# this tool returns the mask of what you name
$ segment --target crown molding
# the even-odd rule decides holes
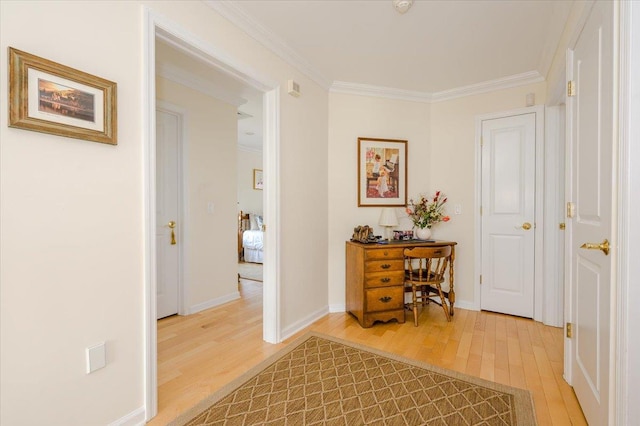
[[[168,63],[158,63],[156,69],[157,75],[174,82],[190,88],[206,95],[233,105],[238,107],[246,103],[247,100],[219,87],[212,83],[189,72],[184,69]]]
[[[204,3],[292,66],[300,71],[326,90],[336,93],[375,97],[427,103],[438,102],[500,90],[544,81],[545,77],[537,71],[532,71],[461,87],[433,93],[338,81],[332,82],[311,65],[306,59],[275,34],[257,22],[245,13],[230,0],[205,0]],[[555,51],[550,44],[545,49],[541,63],[543,71],[547,72]]]
[[[432,94],[432,102],[438,102],[495,91],[531,84],[542,82],[546,79],[537,71],[531,71],[523,73],[509,76],[466,86],[438,92]]]
[[[321,87],[327,90],[331,87],[331,81],[315,68],[300,54],[292,48],[274,33],[263,26],[250,17],[237,6],[230,1],[226,0],[205,0],[204,3],[260,43],[270,50],[275,54],[307,76]]]
[[[334,81],[334,82],[330,89],[330,92],[335,93],[357,95],[401,100],[419,102],[430,103],[432,95],[426,92],[412,91],[408,90],[391,88],[364,84],[338,81]]]
[[[409,101],[429,103],[441,102],[458,98],[480,94],[544,81],[544,77],[536,71],[533,71],[524,73],[453,89],[432,93],[406,90],[354,83],[335,81],[329,92],[336,93],[376,97]]]

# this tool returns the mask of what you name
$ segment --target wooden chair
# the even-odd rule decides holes
[[[443,308],[447,321],[451,320],[445,294],[442,289],[441,285],[444,281],[444,276],[451,254],[451,246],[443,246],[441,247],[421,247],[407,248],[404,250],[405,268],[405,292],[412,292],[412,303],[406,305],[413,310],[415,327],[418,325],[418,305],[419,301],[424,307],[431,299],[440,298],[439,302],[436,300],[432,300]]]

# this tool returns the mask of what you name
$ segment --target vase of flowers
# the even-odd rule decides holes
[[[417,239],[422,240],[428,240],[430,239],[432,234],[430,228],[424,227],[426,228],[418,228],[415,230],[416,236]]]
[[[447,201],[447,197],[438,190],[433,197],[426,197],[422,194],[417,200],[411,199],[406,209],[406,213],[412,221],[416,230],[416,235],[418,239],[429,239],[431,236],[431,227],[435,224],[442,222],[448,222],[451,218],[445,214],[444,205]]]

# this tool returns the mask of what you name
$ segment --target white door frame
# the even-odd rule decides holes
[[[542,321],[542,297],[544,292],[554,290],[545,288],[543,278],[543,232],[544,228],[543,207],[544,183],[544,105],[539,105],[530,107],[476,116],[475,167],[475,253],[474,282],[474,309],[481,310],[480,297],[481,291],[479,278],[482,271],[482,218],[480,214],[480,209],[482,198],[482,175],[481,164],[482,152],[480,144],[482,133],[482,121],[530,113],[536,113],[536,154],[535,200],[534,239],[535,243],[534,266],[535,275],[534,284],[534,320]]]
[[[615,387],[612,389],[615,401],[615,424],[625,425],[640,417],[640,407],[632,402],[640,392],[640,368],[637,362],[640,351],[640,344],[637,339],[631,339],[634,334],[629,329],[640,321],[640,312],[637,308],[640,298],[640,292],[636,283],[640,280],[640,268],[636,260],[640,254],[640,249],[637,242],[640,238],[640,227],[633,213],[637,212],[640,206],[640,152],[637,142],[640,132],[640,124],[636,118],[640,112],[640,29],[640,6],[635,2],[620,2],[619,20],[620,32],[619,120],[618,183],[618,265],[615,265],[618,276],[618,284],[616,297],[617,319],[616,333],[612,333],[616,355],[612,358],[617,362]]]
[[[564,241],[566,232],[560,228],[560,223],[566,223],[564,214],[565,174],[565,105],[563,104],[547,105],[545,109],[545,126],[544,185],[545,189],[544,198],[545,223],[544,236],[544,289],[542,313],[542,322],[549,326],[564,327]],[[556,286],[547,286],[552,282],[557,282]]]
[[[263,339],[271,343],[278,343],[281,339],[280,310],[280,287],[279,283],[280,259],[279,235],[280,223],[279,165],[280,155],[279,133],[280,89],[278,83],[258,73],[227,52],[206,42],[176,23],[157,13],[147,6],[143,6],[144,22],[143,47],[143,90],[142,97],[143,107],[144,179],[144,230],[145,234],[144,257],[144,360],[145,380],[144,389],[145,417],[147,421],[157,414],[158,406],[157,371],[156,283],[155,226],[155,197],[156,191],[155,172],[155,118],[156,104],[155,81],[155,40],[157,35],[177,48],[197,57],[231,76],[264,93],[264,122],[263,165],[265,181],[265,189],[263,194],[266,231],[265,261],[263,291]]]
[[[180,242],[177,247],[178,253],[178,315],[184,315],[188,314],[188,310],[185,305],[186,300],[188,300],[188,290],[184,285],[184,281],[185,271],[188,270],[188,254],[186,251],[187,244],[189,237],[189,228],[188,223],[184,220],[187,216],[186,206],[187,206],[188,183],[187,179],[188,173],[188,164],[185,160],[188,156],[186,151],[187,147],[186,141],[188,136],[186,123],[188,118],[187,110],[181,107],[162,100],[156,100],[156,109],[162,110],[168,113],[178,116],[179,126],[180,138],[177,142],[178,160],[178,216],[176,220],[179,226],[179,238]]]

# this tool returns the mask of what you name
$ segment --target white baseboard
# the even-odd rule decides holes
[[[192,306],[188,310],[187,314],[194,314],[207,309],[218,306],[231,301],[239,299],[241,297],[239,292],[235,291],[227,295],[212,299]]]
[[[346,304],[332,304],[330,305],[329,306],[329,312],[332,313],[341,313],[346,312]]]
[[[455,302],[454,307],[454,312],[457,308],[475,311],[479,311],[480,309],[476,302],[460,300]]]
[[[329,308],[326,306],[314,312],[313,312],[300,320],[282,330],[281,336],[281,340],[285,340],[301,330],[307,327],[315,322],[329,313]]]
[[[145,411],[144,407],[140,407],[132,412],[117,420],[108,424],[108,426],[141,426],[145,424]]]

